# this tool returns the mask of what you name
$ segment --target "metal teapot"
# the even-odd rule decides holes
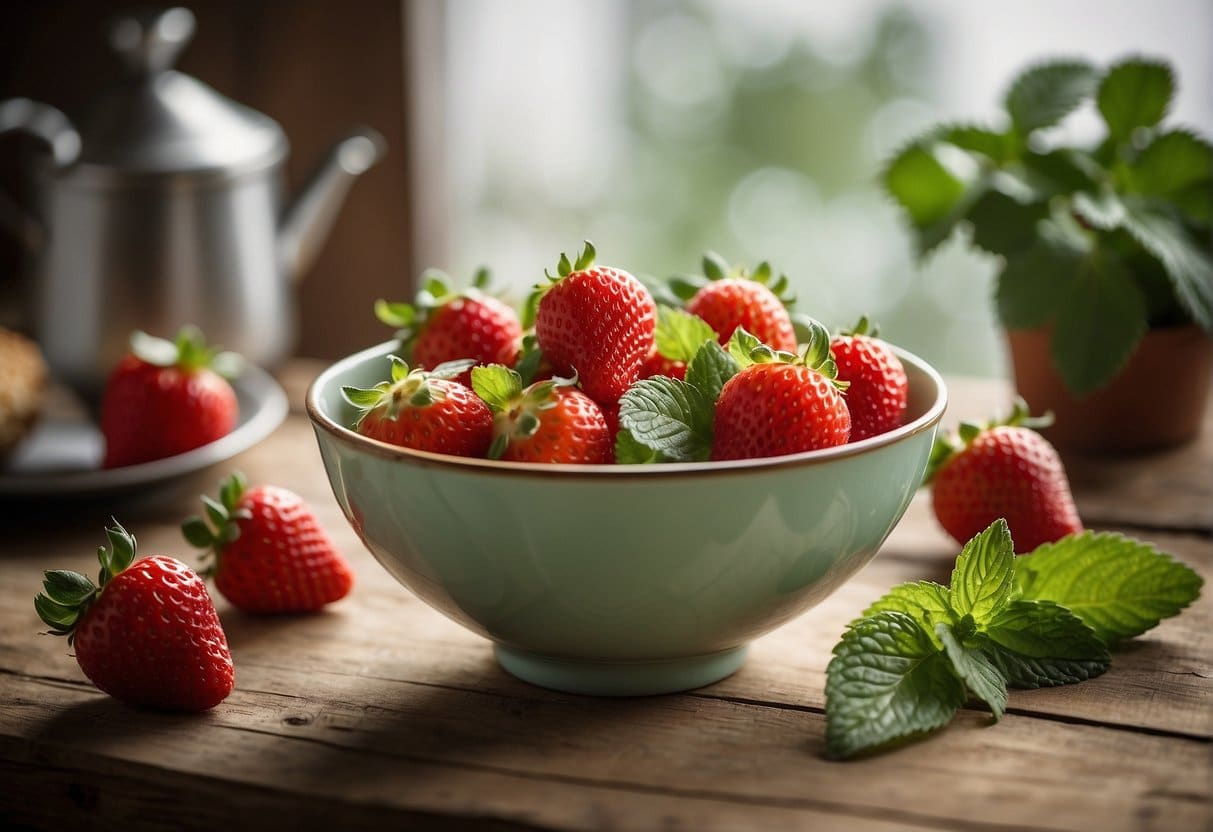
[[[254,362],[271,367],[290,353],[296,329],[292,280],[312,263],[353,180],[377,162],[386,148],[382,136],[367,127],[355,128],[335,144],[299,194],[285,207],[280,199],[288,141],[276,121],[236,103],[171,66],[194,32],[194,15],[185,8],[120,17],[111,28],[109,42],[129,70],[123,81],[97,98],[77,129],[58,109],[22,98],[0,102],[0,133],[18,129],[41,139],[49,153],[38,155],[34,176],[35,215],[14,223],[31,254],[34,273],[34,324],[47,361],[57,378],[87,395],[94,396],[125,349],[133,328],[170,336],[184,323],[198,324],[212,342],[241,353]]]

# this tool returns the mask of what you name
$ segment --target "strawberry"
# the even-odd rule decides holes
[[[534,383],[524,389],[520,375],[502,365],[474,368],[472,372],[473,386],[479,396],[487,402],[494,414],[494,438],[489,457],[519,462],[591,464],[606,464],[614,461],[614,436],[600,407],[586,395],[574,388],[575,379],[557,378]]]
[[[558,374],[578,377],[585,393],[597,402],[614,403],[639,378],[641,366],[653,347],[656,315],[656,305],[648,289],[630,274],[620,269],[593,265],[596,253],[589,241],[574,265],[562,253],[556,278],[549,276],[550,285],[537,288],[528,305],[537,304],[534,324],[539,346]]]
[[[219,500],[202,497],[213,529],[200,517],[189,517],[182,525],[183,534],[191,545],[210,550],[215,562],[201,575],[214,578],[219,592],[238,609],[255,613],[285,613],[314,611],[349,594],[354,577],[344,558],[336,551],[308,505],[299,496],[283,488],[265,485],[249,489],[243,476],[237,472],[222,483]]]
[[[377,301],[374,312],[382,322],[397,327],[403,350],[414,365],[423,369],[432,369],[448,361],[470,358],[477,364],[513,364],[518,357],[522,332],[518,317],[513,308],[483,291],[489,282],[488,270],[479,269],[472,286],[463,292],[454,294],[446,276],[435,270],[428,271],[413,304]],[[458,380],[466,385],[470,378],[466,372]]]
[[[926,481],[932,484],[932,499],[935,516],[950,536],[962,544],[1000,517],[1006,519],[1019,552],[1026,552],[1083,529],[1061,459],[1053,446],[1032,428],[1048,425],[1050,418],[1030,419],[1026,403],[1018,399],[1009,418],[984,424],[962,423],[957,438],[940,435],[932,454]]]
[[[908,399],[908,379],[901,362],[888,344],[877,338],[878,331],[874,325],[870,329],[867,317],[861,317],[853,330],[841,332],[832,339],[830,346],[837,368],[837,378],[849,384],[846,394],[846,401],[851,417],[852,425],[850,441],[854,442],[887,432],[902,425]]]
[[[471,359],[443,363],[431,371],[412,369],[398,356],[389,356],[392,363],[390,380],[381,382],[371,389],[342,387],[344,397],[361,412],[355,430],[368,437],[412,449],[472,457],[484,457],[493,438],[493,416],[487,405],[468,387],[451,379],[473,368]]]
[[[136,539],[116,522],[106,532],[111,549],[99,548],[100,587],[79,573],[59,570],[44,572],[44,591],[35,597],[35,609],[54,635],[66,635],[84,675],[101,690],[124,702],[165,710],[194,712],[208,710],[224,700],[234,687],[234,669],[225,634],[203,580],[188,566],[172,557],[152,556],[136,559]]]
[[[709,281],[687,301],[686,310],[707,322],[717,334],[720,345],[726,345],[738,327],[742,327],[776,351],[796,352],[797,346],[796,332],[786,305],[794,302],[794,298],[781,297],[787,286],[787,276],[782,276],[771,286],[767,285],[771,276],[771,267],[764,261],[751,275],[743,268],[730,269],[716,254],[708,253],[704,258],[704,271]]]
[[[681,380],[686,378],[687,362],[666,357],[655,349],[646,359],[642,366],[640,374],[640,378],[649,378],[660,375]]]
[[[846,386],[835,380],[836,369],[828,351],[829,335],[820,323],[810,322],[810,338],[801,356],[772,350],[768,345],[757,345],[748,354],[749,363],[723,385],[715,405],[711,459],[722,460],[775,456],[841,445],[848,441],[851,425],[849,413],[840,391]]]
[[[238,365],[239,357],[207,347],[201,333],[194,326],[181,329],[173,343],[135,331],[131,338],[131,352],[122,358],[107,380],[101,403],[100,427],[105,440],[104,468],[132,465],[177,455],[222,438],[235,428],[239,403],[231,386],[220,373],[230,374]]]

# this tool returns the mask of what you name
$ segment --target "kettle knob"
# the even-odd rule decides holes
[[[191,10],[181,7],[144,11],[123,15],[110,24],[109,43],[132,74],[139,76],[153,75],[172,68],[181,52],[189,42],[195,30],[195,18]]]

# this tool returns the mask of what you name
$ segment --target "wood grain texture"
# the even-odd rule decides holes
[[[308,425],[297,411],[268,441],[233,462],[254,480],[286,484],[310,501],[357,571],[355,594],[319,615],[283,619],[248,616],[217,600],[237,666],[237,689],[227,701],[201,718],[156,714],[129,708],[99,693],[85,681],[62,640],[42,635],[30,601],[44,568],[87,567],[111,511],[138,534],[142,551],[192,559],[174,524],[197,505],[188,489],[211,489],[225,471],[212,470],[180,492],[122,506],[84,505],[66,519],[28,507],[0,507],[7,531],[0,570],[0,815],[30,826],[69,823],[87,828],[277,827],[551,829],[920,829],[1179,830],[1208,828],[1213,777],[1213,603],[1207,598],[1116,652],[1110,672],[1088,683],[1049,690],[1012,692],[1008,715],[996,726],[975,702],[939,735],[891,753],[842,765],[824,760],[823,670],[845,624],[895,582],[924,578],[945,581],[958,548],[935,526],[926,495],[921,493],[876,560],[821,605],[754,644],[748,664],[736,676],[690,694],[619,701],[568,696],[525,685],[499,670],[485,641],[438,615],[389,578],[357,541],[330,494]],[[1131,529],[1213,578],[1213,540],[1180,524],[1178,532]],[[316,365],[299,364],[284,378],[295,408]],[[968,383],[953,383],[954,408],[980,407],[968,398]]]

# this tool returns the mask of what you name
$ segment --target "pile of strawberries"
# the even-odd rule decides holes
[[[730,268],[714,255],[705,256],[703,278],[676,283],[685,296],[679,306],[658,305],[646,285],[624,270],[595,264],[595,250],[589,242],[574,263],[562,254],[556,272],[529,297],[523,315],[484,292],[485,272],[468,291],[454,294],[440,277],[428,277],[414,304],[378,303],[379,318],[400,328],[401,356],[393,356],[384,380],[370,389],[345,388],[345,396],[361,413],[355,428],[366,436],[409,448],[455,455],[543,463],[657,462],[768,457],[834,446],[884,433],[902,424],[907,401],[907,376],[892,348],[866,330],[866,323],[832,338],[813,320],[801,322],[808,339],[799,355],[796,324],[782,296],[786,277],[773,282],[766,263],[751,273]],[[662,427],[667,422],[683,426],[674,441]]]

